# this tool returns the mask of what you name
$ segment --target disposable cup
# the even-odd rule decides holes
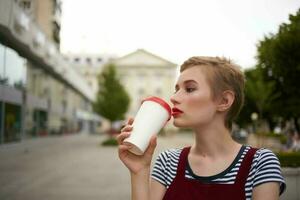
[[[132,131],[129,137],[124,140],[124,144],[130,145],[133,147],[129,151],[137,155],[142,155],[145,151],[149,144],[151,137],[159,132],[166,124],[170,120],[171,116],[171,109],[169,105],[162,99],[158,97],[150,97],[143,100],[141,105],[135,117],[132,125],[133,127]]]

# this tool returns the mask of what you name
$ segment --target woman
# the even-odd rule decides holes
[[[285,185],[280,168],[280,164],[277,158],[269,149],[256,149],[249,146],[239,144],[233,140],[230,134],[232,123],[241,109],[244,99],[244,76],[237,66],[226,59],[216,57],[192,57],[183,63],[180,70],[181,73],[175,87],[175,94],[170,98],[173,105],[172,112],[175,127],[192,128],[194,132],[194,144],[190,147],[171,149],[161,153],[156,160],[150,180],[150,165],[156,145],[156,137],[152,138],[148,148],[143,156],[132,155],[128,150],[132,147],[122,144],[123,140],[129,136],[132,128],[133,119],[129,119],[128,123],[122,130],[118,137],[119,147],[119,157],[129,170],[131,175],[132,199],[144,200],[191,199],[239,199],[270,200],[279,199],[279,195],[284,191]]]

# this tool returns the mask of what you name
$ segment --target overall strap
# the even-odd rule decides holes
[[[243,186],[245,185],[251,168],[253,159],[255,154],[257,150],[257,148],[254,148],[250,147],[250,148],[246,154],[242,162],[239,170],[237,175],[235,183],[240,185]]]
[[[177,169],[177,177],[181,179],[184,179],[185,177],[185,170],[187,162],[188,155],[191,147],[190,146],[188,147],[183,148],[183,149],[180,155],[179,160],[178,166]]]

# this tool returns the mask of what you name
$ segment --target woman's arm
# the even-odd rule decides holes
[[[255,200],[279,200],[279,191],[280,191],[279,187],[279,183],[277,182],[266,182],[268,183],[264,183],[253,188],[252,199]]]
[[[146,200],[150,200],[150,182],[149,184],[150,178],[149,180],[150,174],[150,169],[145,169],[136,174],[132,173],[131,174],[131,196],[132,200],[138,200],[142,199]]]
[[[255,156],[254,161],[258,161],[253,163],[255,171],[253,175],[253,188],[252,197],[256,200],[265,199],[267,200],[272,199],[278,200],[281,193],[283,193],[285,189],[285,182],[282,174],[279,160],[275,154],[271,150],[262,148],[258,150]]]
[[[124,163],[125,166],[129,169],[131,177],[131,192],[132,200],[150,200],[150,167],[152,158],[157,144],[156,141],[156,136],[153,136],[150,141],[149,145],[143,155],[135,155],[129,151],[131,147],[122,143],[128,137],[129,137],[132,127],[133,120],[134,119],[130,118],[126,126],[122,129],[120,134],[118,135],[117,139],[119,146],[118,152],[120,160]]]
[[[152,178],[151,181],[150,198],[150,200],[162,200],[164,196],[166,191],[166,187],[157,181]]]

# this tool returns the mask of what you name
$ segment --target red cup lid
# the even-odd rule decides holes
[[[152,96],[147,98],[146,98],[142,100],[142,104],[144,101],[153,101],[160,104],[162,107],[166,109],[169,114],[168,122],[171,118],[171,108],[167,102],[160,98],[158,97]]]

